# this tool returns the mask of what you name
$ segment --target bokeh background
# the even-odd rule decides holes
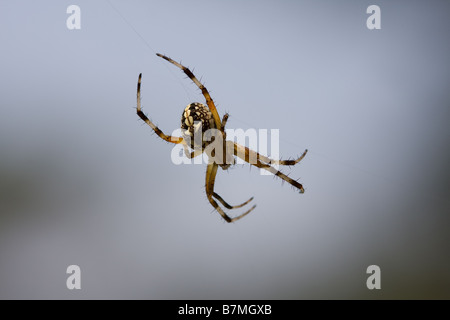
[[[450,299],[450,170],[450,90],[450,3],[446,1],[97,1],[0,1],[0,298],[124,299]],[[215,190],[231,203],[239,203],[255,195],[256,211],[234,224],[226,224],[208,203],[204,190],[205,165],[174,165],[170,158],[172,146],[159,139],[134,113],[137,75],[143,72],[143,109],[167,134],[178,128],[182,110],[189,102],[204,101],[200,93],[180,71],[154,54],[162,52],[192,68],[202,78],[218,105],[219,113],[230,112],[228,128],[280,129],[280,153],[286,158],[298,155],[307,147],[310,151],[300,165],[284,170],[304,184],[306,191],[302,196],[280,181],[243,165],[219,172]],[[81,290],[66,289],[66,267],[75,263],[81,267]],[[66,8],[73,3],[81,7],[81,30],[66,29]],[[381,290],[366,289],[366,268],[373,263],[381,267]],[[368,30],[366,8],[374,3],[381,7],[381,30]]]

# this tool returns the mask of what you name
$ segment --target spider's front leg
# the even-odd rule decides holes
[[[150,120],[143,112],[141,108],[141,104],[140,91],[141,85],[142,73],[139,75],[137,87],[137,114],[143,121],[149,125],[160,138],[168,142],[170,142],[176,144],[183,143],[184,139],[180,137],[175,137],[168,135],[164,134],[157,126],[153,124]]]
[[[218,129],[221,124],[220,118],[212,98],[211,97],[208,91],[204,85],[200,82],[190,70],[190,69],[177,62],[166,56],[159,53],[156,54],[156,55],[168,61],[182,70],[198,87],[201,91],[203,95],[212,114],[215,124]]]
[[[205,185],[207,197],[212,206],[215,208],[224,219],[226,221],[229,223],[236,221],[242,218],[252,211],[256,206],[255,205],[247,211],[237,217],[231,218],[226,214],[213,198],[216,197],[222,204],[227,203],[223,199],[214,192],[215,177],[216,177],[218,166],[215,162],[210,162],[207,167],[206,178],[206,185]],[[231,208],[241,207],[246,204],[254,198],[251,199],[239,206],[234,207],[227,205]]]

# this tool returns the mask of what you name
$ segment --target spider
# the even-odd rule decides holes
[[[215,179],[219,165],[224,170],[228,169],[230,165],[235,164],[235,155],[254,166],[266,170],[290,184],[302,193],[305,191],[302,185],[274,168],[271,164],[280,165],[293,166],[305,157],[307,150],[298,158],[294,160],[275,160],[271,159],[235,142],[226,140],[225,126],[229,117],[228,113],[224,114],[223,118],[221,119],[214,103],[207,89],[195,76],[188,68],[164,55],[157,53],[158,56],[168,61],[182,70],[194,83],[201,91],[206,101],[206,105],[196,102],[189,104],[184,110],[182,114],[181,121],[182,137],[177,137],[166,135],[154,124],[150,120],[143,112],[141,108],[140,93],[142,74],[139,74],[137,86],[137,114],[143,121],[149,125],[160,138],[168,142],[176,144],[182,144],[186,156],[191,159],[203,153],[215,142],[220,142],[220,147],[207,154],[209,159],[206,172],[206,179],[205,186],[207,198],[210,203],[226,222],[230,223],[239,220],[251,212],[256,206],[255,204],[248,210],[241,214],[232,218],[219,206],[216,200],[229,210],[243,207],[253,200],[253,197],[241,204],[233,206],[228,204],[225,200],[214,191]],[[215,134],[213,138],[205,136],[210,130],[215,130]],[[195,138],[200,134],[201,141]],[[188,148],[193,150],[191,153]]]

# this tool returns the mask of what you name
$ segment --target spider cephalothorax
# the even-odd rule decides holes
[[[181,125],[182,135],[192,149],[204,149],[206,146],[208,141],[212,141],[211,140],[210,136],[205,136],[209,133],[208,130],[213,129],[217,129],[211,112],[208,107],[200,103],[196,102],[188,105],[184,110],[181,119]]]
[[[214,191],[215,179],[218,167],[226,169],[233,164],[236,156],[256,167],[263,169],[284,180],[303,193],[303,186],[276,169],[271,165],[284,165],[291,166],[296,164],[306,155],[307,150],[298,158],[294,160],[277,160],[271,159],[235,142],[226,140],[225,127],[228,117],[226,113],[221,120],[213,101],[207,89],[194,75],[189,69],[166,56],[157,53],[157,55],[178,67],[198,86],[206,100],[207,105],[199,103],[190,103],[183,112],[181,121],[182,137],[177,137],[166,135],[156,126],[150,120],[141,110],[140,95],[140,90],[142,74],[139,75],[137,90],[137,115],[152,128],[159,137],[168,142],[176,144],[182,144],[187,158],[193,158],[205,152],[209,159],[206,172],[206,180],[205,187],[208,200],[211,204],[227,222],[233,222],[245,216],[254,209],[255,205],[240,215],[231,219],[216,202],[217,199],[226,209],[234,209],[242,207],[249,203],[253,197],[239,205],[231,206]],[[193,151],[188,151],[189,146]]]

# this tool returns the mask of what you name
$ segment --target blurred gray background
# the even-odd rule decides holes
[[[450,2],[443,1],[109,1],[0,1],[0,299],[37,298],[239,299],[345,299],[450,298],[449,172],[450,114]],[[178,128],[183,108],[192,101],[205,102],[199,91],[178,69],[156,56],[159,51],[193,68],[211,92],[220,114],[231,113],[227,128],[280,129],[280,153],[285,158],[297,156],[307,147],[310,151],[301,164],[284,170],[302,183],[307,191],[301,196],[285,183],[242,165],[218,173],[215,190],[231,203],[239,203],[255,195],[256,211],[234,224],[226,224],[208,202],[204,191],[205,165],[173,165],[170,158],[172,146],[159,139],[135,114],[137,74],[143,72],[143,109],[167,134]],[[75,263],[81,267],[81,290],[66,289],[66,267]],[[66,29],[66,8],[73,3],[81,7],[81,30]],[[373,263],[381,267],[381,290],[366,289],[366,268]],[[381,31],[366,28],[367,7],[373,3],[381,7]]]

